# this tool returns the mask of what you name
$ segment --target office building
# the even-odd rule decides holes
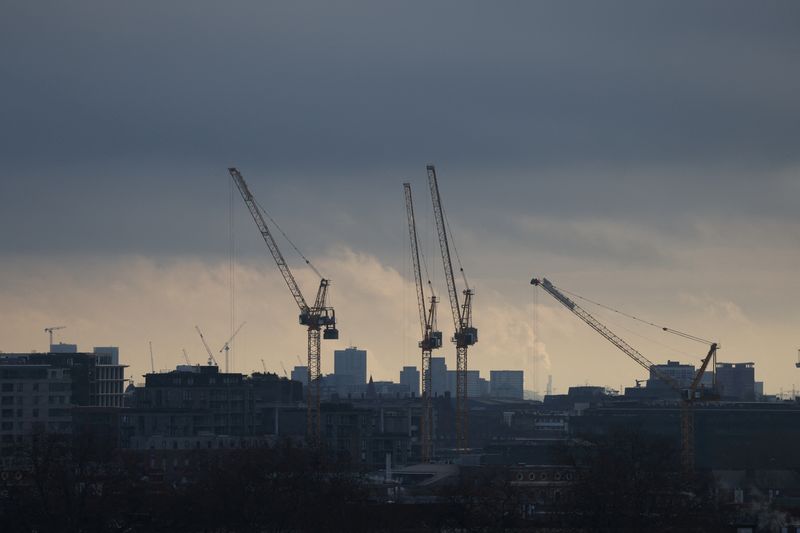
[[[496,398],[523,399],[524,391],[523,383],[524,381],[524,374],[522,370],[492,370],[490,373],[490,395]]]
[[[730,400],[751,401],[755,399],[754,362],[745,362],[743,363],[717,363],[717,385],[719,393],[722,399]]]
[[[360,396],[364,391],[367,379],[367,354],[366,350],[360,350],[356,347],[350,347],[344,350],[336,350],[334,353],[334,372],[336,387],[339,395],[343,397],[352,396]]]
[[[430,365],[432,396],[444,396],[448,386],[447,379],[447,369],[446,362],[444,357],[432,357]]]
[[[259,373],[249,377],[239,373],[222,373],[217,366],[196,366],[180,365],[175,371],[146,374],[144,387],[136,387],[130,411],[125,415],[126,440],[124,446],[136,449],[170,446],[189,448],[215,445],[209,436],[242,437],[258,437],[282,434],[283,421],[290,413],[293,418],[302,418],[304,410],[299,408],[303,398],[302,384],[270,373]],[[303,429],[303,424],[291,423]]]
[[[404,366],[400,373],[400,384],[406,386],[412,396],[420,396],[420,371],[414,366]]]
[[[92,405],[102,407],[123,407],[125,378],[123,373],[126,366],[119,363],[119,347],[96,347],[92,350],[95,355],[95,378],[92,392],[93,398]]]
[[[56,367],[46,364],[30,364],[26,361],[3,357],[0,361],[0,457],[4,462],[13,452],[15,447],[24,444],[30,435],[41,432],[60,434],[69,434],[72,430],[71,400],[72,394],[72,379],[69,369],[64,367]]]
[[[478,370],[467,370],[467,398],[478,398],[488,394],[489,384],[484,379],[482,384]],[[450,393],[451,397],[455,398],[457,390],[456,371],[454,370],[447,370],[447,385],[446,390]]]

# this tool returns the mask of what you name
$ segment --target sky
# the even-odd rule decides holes
[[[0,310],[0,351],[46,350],[46,326],[65,325],[56,339],[90,347],[116,344],[136,381],[150,368],[149,341],[157,370],[180,364],[184,347],[194,363],[207,358],[193,326],[200,325],[216,352],[240,322],[246,322],[233,345],[232,370],[289,369],[305,358],[305,331],[297,323],[297,309],[225,169],[237,165],[261,204],[331,283],[341,339],[323,344],[323,371],[332,372],[332,350],[354,345],[368,349],[368,371],[377,379],[397,379],[401,366],[419,364],[419,330],[401,183],[412,182],[422,249],[437,295],[446,295],[424,169],[434,162],[453,239],[475,295],[473,316],[481,338],[470,351],[469,368],[526,370],[526,388],[543,390],[549,374],[558,393],[572,384],[629,386],[645,372],[529,281],[543,275],[565,289],[650,321],[721,343],[719,361],[754,361],[757,376],[773,394],[800,384],[797,362],[800,243],[800,68],[800,7],[794,2],[469,2],[10,2],[0,7]],[[678,359],[696,364],[707,349],[588,303],[586,308],[654,362]],[[279,241],[309,299],[319,281],[286,242]],[[444,298],[438,323],[448,338],[454,326]],[[233,317],[231,311],[230,244],[235,250]],[[439,351],[455,367],[452,344]]]

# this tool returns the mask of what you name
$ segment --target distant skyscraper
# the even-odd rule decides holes
[[[472,398],[477,398],[487,391],[481,385],[479,371],[477,370],[467,370],[467,397]],[[447,386],[446,390],[450,392],[451,398],[456,396],[457,385],[456,376],[457,372],[454,370],[447,370]]]
[[[413,396],[419,396],[420,392],[420,371],[414,366],[404,366],[400,374],[400,384],[407,386],[410,392]]]
[[[750,362],[743,363],[717,363],[717,385],[720,393],[723,399],[751,401],[755,399],[754,363]]]
[[[500,398],[523,399],[524,395],[523,383],[524,381],[524,372],[521,370],[492,370],[490,373],[490,393],[492,397]]]
[[[447,369],[446,362],[444,357],[431,357],[430,367],[431,377],[431,387],[433,396],[443,396],[447,388]]]
[[[363,391],[367,381],[367,354],[366,350],[360,350],[356,347],[350,347],[344,350],[336,350],[334,353],[334,374],[336,377],[336,384],[341,395],[354,394],[359,394]]]

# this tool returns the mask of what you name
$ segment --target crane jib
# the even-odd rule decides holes
[[[236,184],[247,207],[258,228],[286,283],[302,314],[309,314],[311,311],[303,296],[299,287],[272,235],[262,215],[246,182],[240,172],[235,168],[229,168],[229,173]]]

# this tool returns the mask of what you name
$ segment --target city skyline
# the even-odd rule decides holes
[[[537,385],[527,380],[524,388],[543,391],[548,373],[560,384],[588,382],[616,387],[647,375],[545,295],[539,297],[539,331],[533,332],[531,276],[546,276],[561,287],[663,325],[721,342],[720,362],[755,361],[757,376],[772,393],[800,383],[796,363],[799,283],[794,273],[800,258],[796,134],[798,122],[795,9],[753,11],[736,3],[677,7],[673,18],[646,7],[611,2],[607,7],[585,4],[582,17],[562,6],[519,6],[506,12],[480,6],[456,11],[432,6],[425,17],[397,6],[389,18],[381,8],[336,9],[319,2],[311,12],[296,6],[252,6],[236,13],[202,3],[188,20],[172,5],[157,14],[166,31],[154,31],[133,21],[156,15],[151,7],[128,5],[113,13],[87,3],[74,7],[13,5],[0,23],[0,40],[6,49],[26,52],[2,58],[2,67],[14,75],[3,103],[0,238],[0,337],[7,352],[46,347],[44,327],[67,324],[59,340],[119,345],[137,376],[149,369],[148,340],[153,342],[156,362],[165,368],[181,361],[183,347],[199,362],[206,358],[193,328],[200,324],[216,351],[231,334],[228,283],[228,220],[232,192],[226,166],[239,165],[260,201],[332,284],[342,340],[323,345],[323,371],[331,371],[333,350],[353,343],[375,352],[376,378],[394,378],[394,368],[418,362],[418,333],[407,253],[401,183],[413,183],[421,239],[438,296],[445,295],[424,177],[426,163],[436,163],[453,237],[476,295],[474,315],[482,338],[470,353],[470,369],[521,368],[531,377],[533,334],[538,335]],[[262,357],[274,369],[304,357],[305,339],[283,284],[242,204],[233,196],[237,264],[236,324],[248,320],[234,346],[232,369],[259,370]],[[696,364],[705,349],[664,338],[657,330],[618,331],[656,363],[674,360]],[[291,262],[306,292],[315,286],[314,274],[293,256]],[[442,307],[439,324],[447,340],[453,332],[450,318]],[[439,353],[452,362],[455,350],[448,341]],[[213,33],[207,42],[189,36]]]

